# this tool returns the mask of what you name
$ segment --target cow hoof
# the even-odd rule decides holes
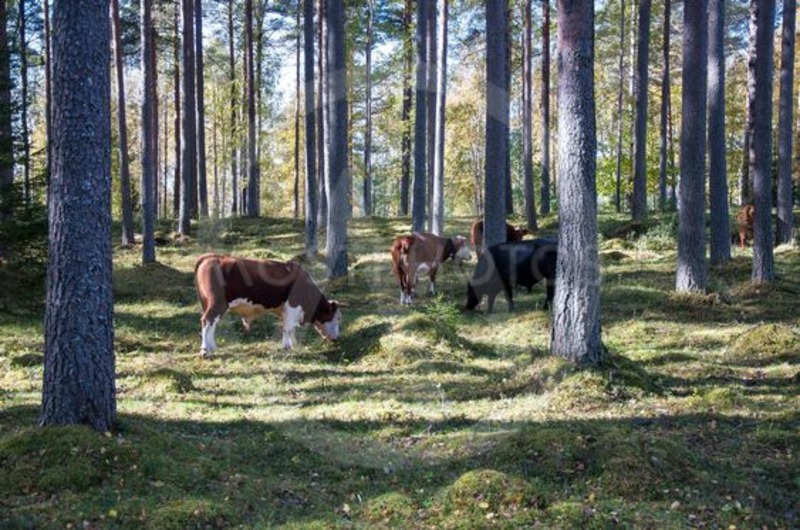
[[[200,357],[203,358],[210,358],[212,355],[212,351],[207,350],[205,349],[201,349],[200,352]]]

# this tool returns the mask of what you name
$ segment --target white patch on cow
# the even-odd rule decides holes
[[[287,301],[283,308],[283,314],[282,318],[283,322],[283,347],[287,350],[292,349],[296,341],[295,334],[295,328],[303,322],[304,316],[304,311],[302,306],[293,307]]]
[[[210,323],[206,323],[203,327],[201,333],[202,342],[201,347],[201,354],[205,355],[212,352],[217,349],[214,336],[215,334],[215,328],[220,319],[219,315]]]
[[[435,283],[432,279],[429,283],[429,287],[428,291],[430,295],[434,295],[436,294]]]
[[[418,277],[422,276],[426,276],[430,274],[431,266],[427,263],[420,263],[417,267],[416,276]]]
[[[340,332],[341,311],[338,308],[333,318],[329,321],[324,323],[320,322],[314,323],[320,333],[326,338],[331,340],[335,340],[339,338]]]
[[[468,246],[464,243],[455,254],[455,259],[458,263],[462,262],[471,260],[472,256],[471,252]]]

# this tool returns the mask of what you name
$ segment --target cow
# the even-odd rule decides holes
[[[419,276],[425,275],[429,276],[429,294],[436,294],[435,280],[438,269],[442,263],[451,258],[460,265],[464,262],[471,259],[471,253],[464,237],[460,236],[449,238],[440,237],[429,233],[415,233],[411,235],[399,236],[394,240],[391,250],[393,271],[397,278],[401,289],[400,303],[406,305],[411,304],[413,299],[416,295],[416,284]]]
[[[545,278],[547,294],[544,308],[546,309],[552,305],[555,289],[557,250],[558,242],[554,239],[535,239],[514,243],[503,243],[492,246],[479,259],[472,278],[468,281],[466,310],[473,310],[479,305],[483,297],[487,295],[487,312],[492,313],[496,295],[503,291],[507,299],[509,311],[514,311],[513,294],[513,287],[517,285],[527,287],[529,291],[538,282]]]
[[[755,209],[753,205],[749,204],[742,207],[736,217],[737,221],[739,237],[739,245],[741,249],[745,248],[748,236],[748,235],[752,238],[754,222]]]
[[[475,250],[477,257],[480,258],[484,251],[483,244],[484,221],[479,219],[472,224],[470,231],[471,244]],[[521,226],[515,227],[508,223],[506,223],[506,242],[509,243],[522,241],[524,236],[531,233],[528,229]]]
[[[228,309],[241,318],[246,331],[250,330],[251,321],[266,313],[276,314],[282,319],[283,347],[288,350],[293,348],[296,342],[295,329],[300,324],[311,323],[324,338],[335,341],[339,336],[341,315],[340,304],[325,297],[309,275],[298,263],[240,258],[213,254],[200,255],[195,264],[195,280],[198,296],[202,306],[201,325],[201,355],[205,356],[216,350],[214,335],[216,325]]]

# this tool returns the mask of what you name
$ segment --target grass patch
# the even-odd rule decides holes
[[[788,326],[780,324],[764,324],[749,329],[737,337],[730,348],[728,358],[732,363],[750,366],[762,366],[776,363],[787,362],[800,363],[800,335]]]

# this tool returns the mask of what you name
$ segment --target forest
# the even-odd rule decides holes
[[[0,0],[0,528],[792,528],[800,525],[800,314],[798,91],[795,0],[85,0]]]

